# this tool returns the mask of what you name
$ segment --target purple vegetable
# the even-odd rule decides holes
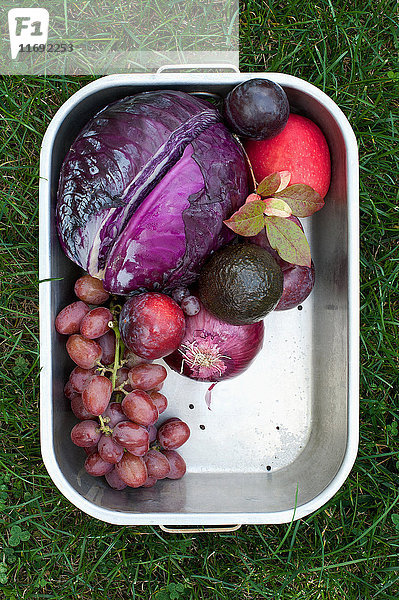
[[[263,320],[249,325],[232,325],[222,321],[212,315],[201,305],[200,312],[193,316],[186,316],[186,329],[184,337],[179,349],[163,359],[174,370],[198,381],[216,382],[236,376],[246,370],[262,347],[264,334],[264,325]]]
[[[231,239],[231,232],[222,224],[243,202],[248,192],[246,163],[242,151],[221,121],[219,112],[209,104],[180,91],[163,91],[144,93],[115,102],[98,113],[86,126],[74,142],[61,167],[56,214],[58,231],[63,249],[70,258],[93,276],[103,279],[105,288],[112,293],[126,294],[139,289],[161,289],[167,291],[193,282],[207,255]]]
[[[314,287],[315,279],[315,268],[312,260],[311,267],[297,265],[293,265],[289,268],[283,271],[284,282],[283,283],[283,293],[275,309],[276,311],[284,310],[288,310],[296,307],[302,303],[309,295]]]

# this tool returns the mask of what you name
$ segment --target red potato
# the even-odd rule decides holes
[[[264,177],[276,171],[291,171],[290,185],[301,183],[309,185],[324,198],[329,189],[331,176],[331,163],[330,154],[327,142],[319,127],[308,118],[294,114],[290,114],[287,124],[281,133],[270,139],[258,141],[246,140],[244,146],[250,160],[256,180],[260,182]]]

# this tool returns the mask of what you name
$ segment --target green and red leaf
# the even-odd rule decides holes
[[[288,185],[291,178],[291,173],[288,171],[281,171],[279,172],[275,172],[265,177],[258,185],[256,189],[256,193],[265,198],[273,195],[285,189]]]
[[[283,218],[291,217],[292,211],[289,205],[283,200],[279,198],[268,198],[263,201],[265,206],[264,215],[268,216],[275,216]]]
[[[285,188],[285,189],[275,193],[275,196],[284,200],[291,208],[294,215],[298,217],[304,217],[312,215],[324,206],[324,199],[312,188],[305,184],[294,184]]]
[[[251,193],[246,199],[245,204],[256,201],[260,201],[262,200],[261,196],[255,193]]]
[[[264,228],[264,210],[265,206],[263,200],[254,200],[245,204],[227,220],[223,222],[237,234],[247,237],[256,235]]]
[[[286,218],[274,217],[267,217],[265,221],[267,236],[270,244],[278,253],[281,258],[288,262],[299,265],[311,267],[311,256],[309,244],[303,231],[296,223]]]

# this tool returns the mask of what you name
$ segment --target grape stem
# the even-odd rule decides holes
[[[118,317],[122,309],[121,303],[120,305],[117,296],[113,296],[110,303],[110,309],[114,317]]]
[[[99,416],[100,426],[98,429],[98,431],[108,436],[112,434],[113,430],[107,423],[110,421],[109,417],[105,417],[103,418],[100,414]]]
[[[116,380],[117,376],[117,372],[121,365],[120,357],[123,356],[124,349],[124,345],[120,335],[119,329],[117,323],[114,321],[109,321],[108,326],[114,331],[116,340],[115,351],[115,357],[113,365],[111,370],[112,372],[111,379],[112,385],[112,389],[115,389]]]
[[[96,364],[97,366],[97,374],[103,375],[107,372],[108,372],[112,373],[113,371],[114,370],[104,365],[99,361],[98,360]]]
[[[114,388],[113,392],[121,392],[125,395],[126,395],[130,392],[128,392],[124,389],[126,384],[130,383],[128,382],[124,382],[119,386]]]

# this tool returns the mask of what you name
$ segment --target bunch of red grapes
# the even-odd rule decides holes
[[[176,450],[186,442],[190,435],[190,429],[186,423],[177,418],[169,419],[156,428],[159,416],[167,409],[167,399],[160,391],[167,374],[165,367],[148,361],[127,350],[123,351],[115,315],[118,309],[99,306],[108,302],[110,297],[103,287],[101,281],[85,274],[75,282],[74,291],[79,300],[69,304],[56,316],[55,327],[60,334],[69,336],[66,343],[67,352],[77,366],[72,371],[63,391],[71,403],[71,409],[79,421],[71,431],[72,442],[86,451],[85,469],[91,476],[104,476],[111,487],[120,490],[126,487],[152,487],[160,478],[179,479],[186,473],[186,465],[183,458]]]

